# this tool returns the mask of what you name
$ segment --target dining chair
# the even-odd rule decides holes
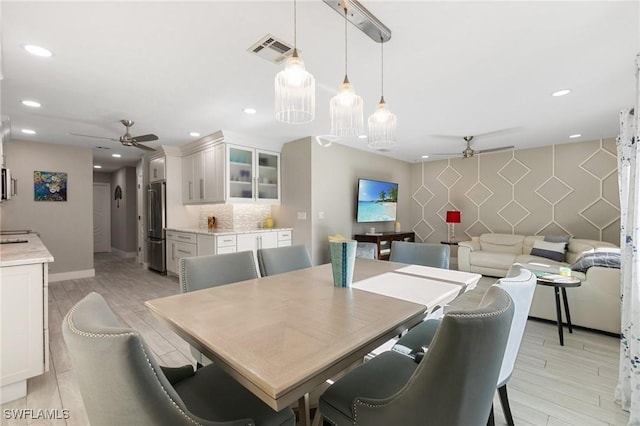
[[[181,291],[184,293],[241,281],[258,278],[252,251],[243,251],[241,252],[192,257],[185,257],[180,259],[179,266],[179,279]]]
[[[305,245],[296,245],[281,247],[261,249],[256,250],[261,277],[278,274],[300,269],[308,268],[312,266],[309,254]]]
[[[411,264],[435,267],[448,269],[450,261],[450,246],[445,244],[425,243],[420,243],[400,241],[393,241],[391,246],[390,261]]]
[[[181,292],[185,293],[246,280],[258,278],[252,251],[241,251],[241,252],[192,257],[184,257],[179,260],[179,280]],[[191,347],[191,352],[198,365],[206,365],[212,362],[195,347]]]
[[[486,293],[478,308],[466,311],[451,311],[445,314],[428,351],[414,359],[393,351],[386,351],[351,371],[333,383],[320,397],[319,409],[323,417],[332,425],[435,425],[462,426],[485,425],[488,418],[513,315],[514,307],[511,297],[500,287],[492,286]]]
[[[86,296],[69,310],[62,323],[62,333],[89,420],[92,426],[107,425],[216,425],[220,426],[261,425],[295,425],[295,416],[290,408],[276,412],[214,364],[194,371],[191,365],[175,368],[170,368],[159,366],[141,335],[135,330],[120,322],[101,295],[94,292]]]
[[[356,257],[359,258],[378,259],[378,247],[376,243],[366,242],[360,242],[360,240],[357,244],[356,253]]]
[[[515,310],[507,344],[497,382],[497,387],[505,418],[509,426],[513,426],[514,422],[508,399],[507,384],[513,372],[515,364],[524,333],[529,311],[536,286],[536,277],[531,271],[515,263],[508,272],[506,277],[500,279],[493,285],[504,289],[513,299]],[[413,354],[423,351],[425,347],[429,347],[440,325],[441,320],[427,320],[412,329],[396,342],[392,350],[406,354]],[[493,406],[488,423],[493,425]]]

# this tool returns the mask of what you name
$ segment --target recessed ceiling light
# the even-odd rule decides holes
[[[571,90],[567,89],[563,89],[552,93],[552,96],[557,97],[565,96],[571,92]]]
[[[191,132],[190,131],[189,136],[195,137],[199,137],[200,135],[200,133],[196,132]]]
[[[31,129],[22,129],[21,132],[25,134],[33,135],[37,132]]]
[[[26,51],[34,55],[42,57],[50,57],[53,55],[52,52],[45,48],[39,46],[33,45],[25,45],[24,48]]]
[[[429,158],[429,155],[422,155],[421,158],[425,159]]]
[[[362,134],[357,137],[360,139],[367,139],[367,135],[366,134]]]
[[[114,154],[113,152],[112,157],[118,158],[121,158],[121,154],[115,153]]]
[[[41,105],[39,102],[31,100],[22,100],[21,103],[25,106],[34,108],[38,108],[42,106]]]
[[[243,111],[244,112],[247,114],[256,114],[257,112],[257,110],[253,108],[244,108]]]
[[[103,167],[100,165],[94,165],[93,168],[96,169],[100,169]]]
[[[581,134],[573,134],[568,137],[570,138],[578,138],[582,136]]]

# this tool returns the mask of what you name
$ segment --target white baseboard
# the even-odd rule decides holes
[[[55,282],[76,279],[86,278],[90,278],[95,276],[95,269],[91,269],[85,270],[66,272],[58,273],[50,273],[48,276],[48,282]]]

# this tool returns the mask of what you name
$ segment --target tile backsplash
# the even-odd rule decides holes
[[[271,205],[253,204],[218,204],[214,205],[204,205],[200,207],[199,220],[198,226],[201,228],[207,228],[207,220],[208,216],[216,216],[216,229],[250,229],[259,228],[263,226],[267,217],[272,214]]]

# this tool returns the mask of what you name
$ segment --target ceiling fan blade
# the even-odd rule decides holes
[[[156,149],[143,145],[139,143],[134,140],[132,140],[132,146],[133,146],[140,149],[148,151],[156,151]]]
[[[134,137],[131,138],[132,141],[137,142],[148,142],[158,140],[158,136],[154,134],[145,134],[147,135],[142,135]]]
[[[514,146],[506,146],[502,147],[493,148],[489,149],[479,150],[474,151],[475,154],[479,154],[495,152],[514,149]]]
[[[76,136],[93,138],[100,139],[115,141],[119,141],[119,139],[110,138],[106,137],[102,137],[89,135],[73,133],[69,133],[72,135]]]
[[[428,155],[438,155],[443,156],[454,155],[458,155],[461,153],[459,152],[452,152],[450,153],[431,153]]]

